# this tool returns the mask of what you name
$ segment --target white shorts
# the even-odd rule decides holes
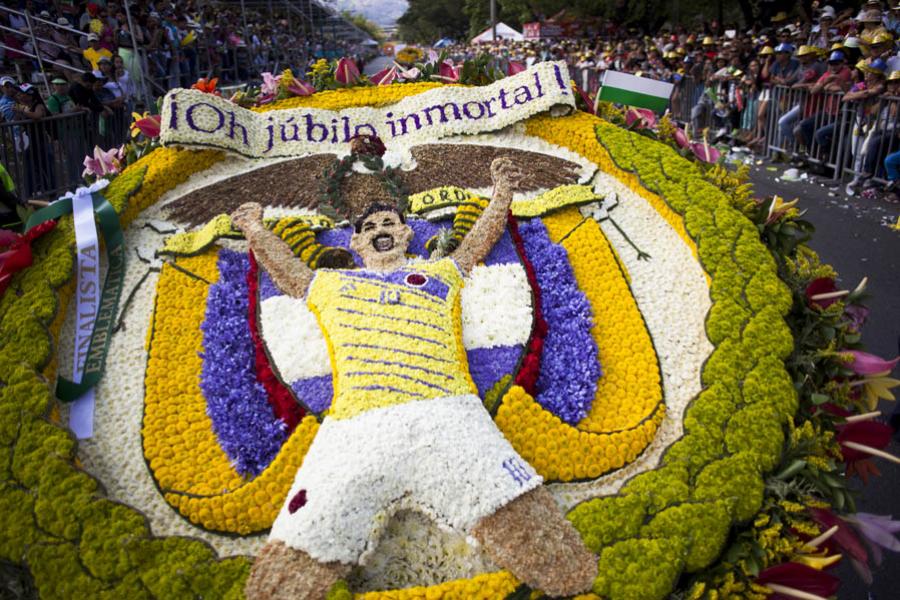
[[[324,419],[270,533],[270,540],[280,540],[322,562],[359,563],[374,550],[384,526],[398,509],[416,509],[433,518],[438,525],[466,534],[482,519],[521,495],[541,485],[542,478],[509,444],[475,394],[416,401],[374,409],[348,419]]]

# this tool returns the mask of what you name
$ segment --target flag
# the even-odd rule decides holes
[[[673,88],[673,84],[608,70],[604,74],[598,100],[650,109],[662,113],[667,107]]]

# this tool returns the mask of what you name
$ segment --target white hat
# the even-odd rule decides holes
[[[9,76],[2,76],[4,77],[0,77],[0,87],[2,87],[6,85],[10,85],[17,86],[16,82],[14,78]]]
[[[59,17],[57,20],[57,24],[61,26],[65,26],[67,27],[71,26],[70,22],[64,17]]]
[[[98,70],[96,70],[92,71],[92,73],[95,78],[99,80],[103,80],[107,79],[107,77],[102,71]]]
[[[820,18],[829,18],[834,19],[836,15],[835,9],[831,6],[824,6],[821,11]]]
[[[94,33],[90,33],[87,37],[87,41],[89,42],[94,41],[99,41],[99,37],[98,35]]]

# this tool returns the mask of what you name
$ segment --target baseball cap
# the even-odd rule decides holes
[[[92,33],[87,35],[87,41],[99,41],[99,36],[96,34]]]
[[[98,58],[98,64],[104,62],[111,62],[111,58],[107,56],[102,56]]]
[[[823,7],[820,15],[820,19],[823,18],[829,18],[834,19],[836,15],[835,9],[831,5]]]
[[[67,80],[61,77],[54,77],[51,81],[52,84],[67,84],[68,82]]]
[[[99,70],[95,70],[91,72],[93,76],[96,80],[104,80],[108,78]]]
[[[786,53],[790,54],[793,53],[794,49],[793,45],[788,43],[780,43],[775,49],[775,53]]]
[[[32,93],[36,92],[36,88],[32,85],[27,83],[25,83],[19,86],[19,90],[23,93],[29,94]]]
[[[845,56],[843,52],[839,50],[834,50],[836,51],[831,52],[828,58],[828,63],[837,62],[841,62],[845,60]]]
[[[0,87],[6,86],[7,85],[11,85],[15,86],[16,82],[14,78],[9,76],[2,76],[4,77],[0,77]]]
[[[63,26],[70,27],[71,25],[69,21],[64,17],[59,17],[57,20],[57,24],[61,26]]]

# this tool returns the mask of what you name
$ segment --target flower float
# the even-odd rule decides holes
[[[598,562],[589,598],[714,597],[833,592],[835,581],[825,570],[838,552],[860,562],[897,547],[892,519],[856,513],[842,461],[879,456],[851,444],[885,452],[867,417],[872,400],[890,396],[895,361],[866,355],[859,346],[860,296],[814,282],[835,277],[797,237],[782,235],[798,222],[791,206],[749,201],[741,178],[683,158],[671,147],[582,111],[565,116],[533,115],[519,129],[483,134],[478,144],[560,158],[572,163],[573,180],[514,197],[506,226],[484,261],[470,271],[459,302],[459,348],[484,410],[512,447],[549,486],[561,510]],[[282,508],[302,511],[312,496],[290,488],[328,418],[335,392],[332,354],[313,309],[277,285],[278,276],[257,265],[226,213],[197,228],[171,216],[171,204],[219,181],[232,187],[235,204],[264,192],[246,184],[256,168],[221,151],[160,147],[124,167],[104,193],[123,223],[129,258],[124,285],[131,295],[111,344],[105,375],[97,387],[95,438],[74,445],[48,383],[73,355],[65,309],[74,298],[71,218],[32,244],[33,265],[15,274],[0,302],[0,332],[9,343],[0,352],[0,439],[14,458],[3,469],[0,557],[27,566],[42,597],[148,594],[163,597],[240,595],[265,534]],[[460,536],[439,530],[425,515],[399,512],[383,524],[383,536],[365,566],[331,588],[331,598],[523,597],[531,593],[510,571],[500,570]],[[468,173],[433,170],[409,190],[410,253],[423,260],[472,234],[490,190],[462,182],[486,166],[470,163]],[[329,248],[353,257],[350,228],[303,207],[267,204],[264,224],[298,259],[316,270]],[[350,86],[268,102],[259,113],[300,108],[381,108],[439,87],[433,81],[408,84]],[[419,339],[407,363],[379,365],[400,385],[449,385]],[[364,168],[347,173],[346,194],[367,195],[388,180]],[[427,308],[429,276],[410,271],[403,281],[420,309]],[[431,312],[411,324],[386,319],[397,332],[427,338]],[[460,134],[435,152],[466,154],[475,140]],[[387,140],[382,167],[404,164],[400,146]],[[299,169],[283,187],[319,186]],[[115,156],[98,151],[96,170],[113,170]],[[372,349],[360,348],[354,359],[385,360]],[[337,84],[354,79],[346,63]],[[837,526],[829,541],[810,542]],[[366,488],[345,492],[364,501]],[[365,298],[344,307],[361,312]],[[371,344],[363,333],[352,343]]]

